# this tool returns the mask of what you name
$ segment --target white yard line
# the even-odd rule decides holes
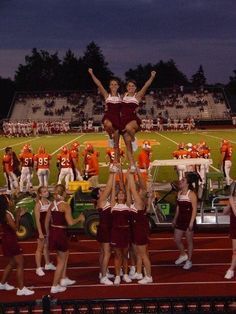
[[[70,141],[66,143],[65,143],[56,150],[53,152],[49,154],[54,155],[60,150],[61,150],[62,147],[67,145],[71,143],[85,135],[86,134],[82,134],[78,136]]]
[[[155,132],[156,134],[162,137],[175,144],[177,145],[180,144],[175,141],[157,132]],[[210,168],[211,168],[217,172],[221,172],[220,169],[217,168],[211,165],[210,164]]]
[[[208,137],[221,140],[225,139],[225,137],[223,138],[224,137],[219,137],[211,135],[207,134],[209,133],[204,133],[205,136]],[[236,144],[236,142],[231,140],[228,141],[234,144]],[[196,134],[200,134],[202,133],[198,133]]]
[[[32,139],[28,140],[30,139],[20,142],[19,142],[15,144],[9,145],[10,147],[14,147],[25,143],[31,142],[35,140],[41,139],[43,138],[37,137]],[[5,148],[0,148],[0,151],[6,150],[5,149],[7,146],[3,147]]]

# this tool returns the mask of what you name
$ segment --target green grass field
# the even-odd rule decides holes
[[[152,160],[161,159],[172,159],[172,153],[176,148],[179,142],[189,143],[190,142],[194,144],[202,140],[206,141],[211,150],[211,157],[213,160],[213,167],[210,171],[216,171],[219,169],[220,153],[220,143],[222,139],[227,139],[232,142],[234,155],[233,158],[233,165],[231,171],[231,177],[235,179],[236,177],[236,129],[228,130],[210,130],[187,132],[150,132],[139,132],[137,135],[139,146],[141,146],[143,140],[150,140],[152,147]],[[107,141],[107,137],[105,133],[72,133],[74,134],[62,135],[45,136],[26,138],[10,138],[0,137],[0,150],[1,160],[4,153],[4,148],[7,146],[12,146],[13,150],[18,154],[25,143],[30,143],[35,154],[41,144],[46,148],[47,152],[53,155],[53,158],[51,164],[50,184],[55,184],[57,179],[56,156],[59,151],[61,146],[68,144],[69,147],[74,140],[79,141],[81,146],[79,151],[83,151],[86,144],[89,143],[93,144],[96,150],[100,152],[99,162],[101,163],[99,178],[99,183],[106,183],[106,180],[108,172],[108,167],[104,164]],[[177,178],[174,169],[171,167],[160,167],[158,174],[157,180],[161,182],[169,182]],[[0,185],[1,187],[5,186],[5,180],[1,168],[0,177]],[[39,184],[35,173],[33,181],[34,186],[35,185]],[[120,145],[124,146],[123,141]],[[137,155],[139,150],[134,154]]]

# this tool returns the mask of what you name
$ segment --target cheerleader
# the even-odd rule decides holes
[[[146,188],[140,173],[139,168],[137,172],[139,181],[139,190],[137,189],[137,185],[134,178],[134,175],[130,173],[129,177],[129,181],[130,191],[132,196],[133,202],[130,207],[131,213],[131,238],[135,253],[136,257],[136,266],[137,272],[130,278],[133,279],[139,280],[138,283],[143,284],[153,283],[153,280],[151,274],[151,263],[149,258],[148,249],[148,245],[149,241],[148,237],[149,233],[149,224],[146,210],[147,206],[147,201],[146,197],[147,193]],[[145,269],[145,277],[143,277],[142,272],[142,264]]]
[[[118,92],[120,85],[118,78],[113,78],[110,80],[109,87],[110,93],[105,89],[102,84],[93,73],[93,69],[89,68],[88,71],[92,78],[94,82],[97,86],[102,96],[104,97],[106,106],[106,110],[102,120],[105,129],[109,136],[109,146],[114,147],[115,151],[115,161],[117,162],[119,159],[119,149],[118,151],[119,143],[119,138],[120,120],[120,116],[121,98]]]
[[[180,265],[185,262],[183,269],[187,270],[191,268],[192,266],[193,240],[194,231],[196,227],[197,202],[197,198],[196,194],[193,190],[192,176],[187,174],[186,176],[182,178],[179,182],[179,188],[180,190],[178,194],[176,212],[172,224],[174,228],[174,239],[180,252],[180,256],[175,262],[176,265]],[[186,238],[188,247],[188,254],[185,253],[185,249],[182,240],[184,233]]]
[[[150,78],[146,82],[140,91],[137,91],[137,86],[135,81],[129,80],[126,85],[127,92],[125,94],[122,101],[120,113],[120,122],[121,120],[120,128],[126,145],[127,151],[127,156],[130,163],[130,170],[135,172],[135,163],[133,153],[133,151],[136,151],[138,147],[135,140],[135,136],[136,132],[140,129],[141,121],[139,117],[137,116],[136,112],[138,108],[140,102],[144,95],[156,76],[156,72],[152,70]]]
[[[232,258],[230,267],[227,271],[224,277],[226,279],[232,279],[234,276],[234,270],[236,266],[236,183],[235,181],[232,185],[232,191],[231,196],[229,200],[229,205],[224,211],[225,214],[229,213],[230,215],[230,237],[232,240]]]
[[[108,272],[108,264],[110,259],[111,253],[111,249],[110,245],[111,239],[112,217],[111,212],[111,205],[108,199],[111,192],[113,179],[115,174],[114,167],[110,167],[110,174],[104,190],[100,188],[95,188],[91,193],[92,198],[96,200],[96,208],[99,214],[99,224],[97,230],[97,240],[100,244],[100,257],[99,255],[100,273],[99,275],[100,279],[100,283],[106,285],[113,285],[113,282],[109,279],[115,277]]]
[[[9,291],[15,289],[15,287],[7,283],[7,279],[8,279],[12,270],[16,265],[16,276],[18,284],[17,295],[20,296],[26,295],[30,295],[34,294],[34,291],[29,289],[24,286],[24,278],[23,271],[24,273],[23,262],[23,258],[22,251],[17,241],[17,237],[16,232],[18,228],[21,211],[17,210],[16,221],[13,215],[9,210],[10,205],[10,201],[6,195],[0,195],[0,223],[2,226],[2,247],[3,255],[8,259],[8,263],[3,272],[2,278],[0,284],[0,290],[5,290]]]
[[[128,253],[130,241],[130,213],[129,206],[130,202],[129,183],[127,189],[127,195],[124,189],[122,189],[120,185],[116,193],[116,182],[113,176],[113,180],[111,196],[111,207],[112,219],[111,240],[111,244],[114,249],[115,255],[114,259],[115,269],[115,276],[114,285],[119,285],[121,281],[120,276],[121,272],[121,268],[123,265],[123,280],[127,283],[133,282],[128,275]]]
[[[66,192],[65,186],[61,184],[55,185],[54,194],[54,200],[47,212],[45,223],[45,228],[49,243],[49,250],[53,250],[56,251],[57,257],[57,262],[56,269],[54,274],[53,283],[51,289],[51,293],[57,293],[65,291],[67,286],[72,285],[77,281],[69,279],[66,275],[67,265],[69,254],[68,242],[67,235],[67,225],[73,225],[84,221],[84,217],[82,214],[78,217],[74,219],[71,214],[71,209],[68,203],[65,202]]]
[[[48,245],[46,238],[45,221],[46,215],[51,203],[50,203],[48,199],[49,193],[47,187],[42,186],[40,187],[39,187],[37,192],[38,198],[34,208],[34,212],[36,224],[38,235],[37,243],[37,247],[35,255],[36,267],[36,274],[39,276],[44,276],[45,274],[41,266],[42,254],[43,253],[44,254],[45,264],[45,270],[55,270],[56,268],[51,262],[50,264]]]

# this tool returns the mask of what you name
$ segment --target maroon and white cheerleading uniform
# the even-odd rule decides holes
[[[120,117],[121,101],[122,103],[121,98],[119,94],[117,96],[113,96],[109,94],[105,101],[106,106],[106,110],[102,120],[103,124],[106,119],[110,121],[115,129],[119,129],[120,127]]]
[[[120,115],[121,126],[120,129],[123,130],[124,130],[127,124],[132,121],[136,121],[139,127],[140,125],[141,127],[141,119],[138,117],[136,112],[139,105],[139,103],[135,96],[129,96],[126,94],[125,94],[122,101]]]
[[[232,239],[236,239],[236,217],[231,207],[230,212],[231,210],[230,215],[230,226],[229,230],[230,238]],[[236,206],[236,203],[235,204]]]
[[[109,202],[107,202],[103,208],[99,208],[97,209],[99,213],[99,224],[97,228],[97,241],[101,243],[110,243],[111,241],[111,235],[112,223],[111,206]]]
[[[40,199],[39,201],[40,207],[39,212],[40,210],[40,223],[42,232],[44,236],[46,235],[45,224],[45,220],[47,212],[51,204],[48,200],[48,203],[47,204],[43,204]]]
[[[57,202],[55,201],[53,202],[53,206],[51,209],[51,221],[49,233],[49,249],[52,250],[65,252],[68,251],[68,247],[67,228],[67,222],[65,218],[65,214],[64,212],[60,212],[57,206],[65,201],[61,201]]]
[[[179,193],[178,196],[177,200],[177,204],[179,207],[179,212],[176,223],[176,229],[181,229],[179,230],[186,231],[188,228],[191,220],[192,214],[192,210],[193,210],[191,201],[189,197],[189,192],[190,194],[191,190],[188,190],[187,194],[183,194]],[[196,227],[196,221],[195,219],[193,226],[193,231]]]
[[[3,222],[5,223],[2,223],[2,230],[3,234],[2,235],[2,239],[1,244],[2,242],[2,247],[3,255],[7,257],[13,257],[21,254],[22,252],[22,250],[19,245],[18,242],[16,233],[12,228],[7,222]],[[15,221],[14,217],[12,213],[8,211],[5,212],[10,215],[13,220]]]
[[[133,203],[130,208],[131,226],[131,240],[133,244],[138,245],[147,245],[149,241],[148,237],[149,231],[149,225],[148,218],[146,213],[146,209],[142,210],[140,210],[136,209],[135,205]]]
[[[130,243],[130,212],[129,207],[125,204],[120,204],[116,203],[114,207],[111,209],[112,219],[111,240],[111,245],[117,248],[128,248],[128,247]]]

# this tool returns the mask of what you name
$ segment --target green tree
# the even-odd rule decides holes
[[[185,85],[185,86],[189,84],[187,77],[178,69],[174,61],[171,58],[169,61],[165,62],[161,60],[156,64],[153,65],[149,63],[143,66],[139,64],[136,69],[129,69],[125,74],[126,80],[131,79],[136,80],[139,88],[142,86],[149,77],[152,70],[156,70],[157,74],[152,85],[154,87],[165,88],[169,87]]]
[[[197,88],[202,87],[206,85],[206,79],[202,65],[200,65],[198,71],[194,74],[192,76],[191,80],[192,86]]]
[[[75,56],[73,52],[69,49],[66,53],[62,61],[61,70],[60,75],[61,73],[60,84],[60,88],[66,90],[71,90],[78,89],[80,84],[81,61]]]
[[[90,42],[86,48],[84,55],[80,60],[82,64],[82,69],[83,67],[80,77],[80,85],[81,89],[95,89],[95,86],[91,79],[91,78],[88,73],[88,68],[93,68],[93,70],[95,74],[104,85],[107,85],[110,79],[113,75],[113,74],[109,68],[104,56],[100,47],[93,42]]]
[[[16,88],[19,90],[30,90],[28,91],[37,90],[46,90],[57,89],[61,83],[59,82],[61,69],[60,60],[57,53],[51,54],[43,49],[39,51],[35,48],[34,48],[31,55],[27,55],[25,58],[25,65],[20,64],[16,72],[15,78]]]
[[[233,76],[230,76],[229,81],[229,82],[226,87],[227,89],[227,91],[229,94],[236,95],[236,70],[233,70],[233,74],[234,72]]]
[[[0,100],[1,108],[0,115],[0,119],[8,117],[7,116],[7,115],[9,112],[11,104],[15,91],[15,86],[14,82],[10,79],[2,78],[0,76]]]

